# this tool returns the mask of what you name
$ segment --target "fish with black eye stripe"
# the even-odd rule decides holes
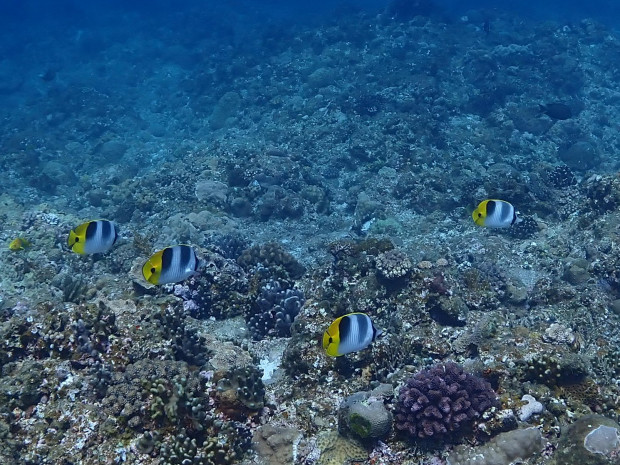
[[[67,243],[69,248],[74,252],[82,255],[104,253],[110,250],[118,238],[118,229],[114,222],[107,220],[92,220],[82,224],[70,231]]]
[[[174,245],[155,252],[143,265],[142,272],[144,277],[150,284],[159,285],[171,283],[177,283],[185,280],[197,273],[200,263],[195,252],[194,248],[188,245]]]
[[[368,347],[382,332],[375,328],[369,316],[363,313],[350,313],[336,319],[328,328],[323,335],[323,347],[328,356],[336,357],[362,350]]]
[[[476,225],[484,227],[495,228],[507,228],[519,221],[516,210],[512,204],[506,201],[494,199],[489,199],[481,202],[473,212],[472,217]]]

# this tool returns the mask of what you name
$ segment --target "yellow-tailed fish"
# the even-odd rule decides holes
[[[517,222],[517,213],[513,205],[506,201],[494,199],[483,200],[472,213],[472,217],[476,225],[485,227],[496,228],[507,228]]]
[[[142,270],[144,278],[150,283],[156,285],[181,282],[196,273],[199,263],[194,248],[188,245],[175,245],[163,249],[153,254],[146,262],[143,266]]]
[[[31,243],[28,240],[24,238],[18,237],[11,241],[8,247],[11,251],[16,251],[23,250],[27,247],[31,247]]]
[[[84,223],[78,226],[69,233],[68,242],[69,248],[74,252],[81,254],[85,254],[106,253],[114,244],[118,237],[118,231],[115,223],[107,220],[92,220]]]
[[[328,356],[336,357],[367,348],[381,332],[375,328],[370,318],[365,313],[350,313],[336,319],[325,332],[323,336],[323,347]]]

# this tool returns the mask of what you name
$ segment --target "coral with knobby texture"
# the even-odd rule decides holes
[[[526,362],[524,375],[524,379],[551,387],[572,385],[583,382],[589,374],[590,368],[590,361],[584,355],[580,354],[569,353],[565,351],[554,353],[533,354]]]
[[[556,167],[549,171],[548,176],[548,182],[556,188],[566,188],[577,184],[577,181],[572,171],[567,165],[561,165]]]
[[[518,239],[528,239],[534,237],[539,230],[538,224],[536,220],[531,216],[519,215],[519,221],[512,226],[509,231],[511,236]]]
[[[450,362],[443,364],[438,364],[417,373],[411,377],[401,389],[395,411],[395,425],[397,429],[406,433],[413,438],[449,440],[451,436],[462,434],[471,423],[487,409],[498,404],[497,396],[488,382],[465,371],[457,364]]]
[[[204,336],[200,335],[195,329],[187,324],[187,318],[182,309],[177,306],[170,306],[154,317],[160,322],[163,337],[170,340],[170,346],[175,359],[185,361],[191,365],[200,367],[206,363],[209,358],[210,351],[206,348],[206,342]]]
[[[268,243],[259,246],[257,245],[243,251],[237,260],[240,266],[247,271],[256,271],[257,268],[269,272],[270,274],[280,276],[285,279],[299,279],[305,272],[305,268],[289,253],[284,250],[279,244],[272,243]]]
[[[615,210],[620,204],[620,179],[614,176],[606,175],[593,175],[585,181],[585,193],[591,210],[600,214]]]
[[[212,431],[208,434],[193,437],[182,428],[179,433],[163,442],[160,449],[161,461],[162,465],[181,465],[185,464],[200,465],[231,465],[239,462],[245,452],[250,448],[251,440],[249,429],[240,423],[234,422],[224,422],[218,431]]]
[[[241,236],[236,234],[217,234],[209,238],[209,242],[212,248],[223,257],[227,259],[232,259],[236,260],[241,254],[245,250],[249,247],[249,243]]]
[[[279,281],[273,280],[265,284],[262,288],[249,314],[247,316],[248,325],[254,339],[260,340],[267,336],[287,337],[290,336],[290,328],[295,318],[299,312],[305,301],[304,294],[301,290],[288,288],[282,286]]]
[[[265,396],[265,388],[262,379],[262,370],[252,366],[241,368],[236,368],[230,371],[226,377],[220,379],[217,384],[218,397],[222,407],[230,417],[247,409],[254,411],[260,410],[264,406]]]
[[[379,274],[384,278],[389,280],[393,280],[405,277],[412,269],[413,265],[407,254],[400,250],[392,249],[379,254],[375,260],[376,267]]]
[[[215,318],[219,320],[233,317],[246,312],[250,305],[251,300],[249,290],[249,277],[234,259],[225,258],[218,253],[204,250],[203,255],[204,265],[199,274],[180,284],[174,285],[174,294],[184,300],[183,306],[186,313],[194,318],[201,319]]]

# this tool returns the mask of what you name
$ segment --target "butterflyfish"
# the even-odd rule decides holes
[[[517,213],[513,205],[503,200],[490,199],[482,201],[472,213],[472,217],[476,225],[493,228],[507,228],[517,222]]]
[[[181,282],[196,273],[199,265],[199,261],[193,248],[188,245],[175,245],[159,250],[150,257],[143,266],[142,270],[144,278],[150,283],[156,285]]]
[[[336,357],[362,350],[368,347],[380,333],[374,326],[369,316],[363,313],[350,313],[338,318],[328,327],[323,336],[323,347],[328,356]]]
[[[118,237],[118,231],[115,223],[107,220],[92,220],[84,223],[78,226],[69,233],[68,241],[68,245],[71,250],[79,254],[89,254],[104,253],[111,249]]]

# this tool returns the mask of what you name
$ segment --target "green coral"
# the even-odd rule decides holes
[[[148,431],[136,440],[136,449],[146,455],[158,449],[162,459],[161,463],[167,465],[187,464],[198,465],[233,465],[250,447],[250,432],[243,424],[233,421],[218,419],[218,413],[210,405],[209,396],[205,389],[205,384],[200,378],[192,376],[192,372],[187,372],[168,379],[159,377],[145,383],[144,388],[150,401],[148,410],[153,421],[154,431]],[[168,434],[174,431],[174,437]]]
[[[186,464],[199,465],[226,465],[233,464],[238,457],[237,453],[233,450],[227,448],[225,444],[220,444],[217,438],[208,438],[201,441],[186,435],[185,432],[181,432],[172,439],[161,446],[160,451],[163,465],[182,465]]]
[[[363,438],[368,438],[372,430],[372,426],[370,421],[361,415],[357,413],[352,413],[349,417],[349,425],[350,429],[358,435]]]
[[[385,407],[384,398],[393,396],[393,389],[391,385],[384,384],[379,386],[371,391],[363,391],[357,392],[349,396],[342,401],[339,407],[338,416],[339,433],[362,439],[375,439],[384,438],[391,432],[393,416],[390,411]]]

